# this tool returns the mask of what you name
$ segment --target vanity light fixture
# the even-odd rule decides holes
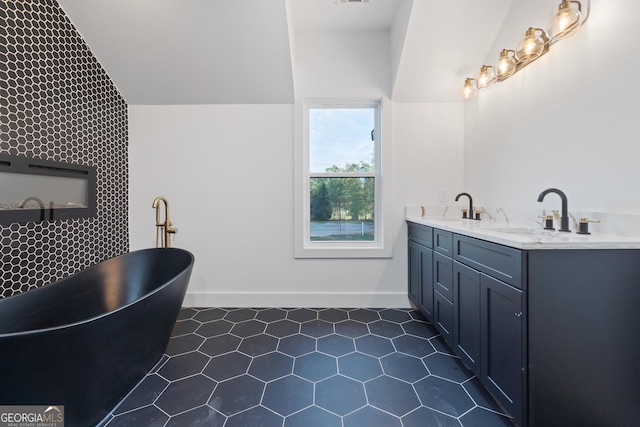
[[[558,6],[558,11],[554,14],[549,30],[532,27],[528,28],[524,37],[520,42],[515,50],[504,49],[500,52],[498,63],[494,66],[482,65],[477,78],[466,78],[462,93],[465,100],[475,97],[477,91],[487,89],[497,82],[503,81],[512,75],[548,52],[551,45],[559,40],[575,33],[579,27],[583,25],[588,18],[590,6],[590,0],[577,1],[573,0],[563,0]],[[586,13],[582,9],[582,2],[586,7]]]
[[[478,76],[477,81],[477,89],[480,90],[488,89],[496,80],[494,73],[494,67],[492,66],[483,65]]]
[[[476,80],[477,79],[470,78],[466,78],[465,81],[462,92],[464,98],[466,99],[470,99],[474,97],[475,97],[477,91]]]

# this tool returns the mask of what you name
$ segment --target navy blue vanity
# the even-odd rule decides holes
[[[638,332],[640,325],[640,248],[637,242],[629,241],[612,242],[597,238],[571,236],[546,241],[481,229],[477,225],[408,217],[409,299],[434,325],[454,352],[477,377],[518,426],[540,427],[559,426],[632,426],[640,419],[640,372],[635,365],[640,359]]]

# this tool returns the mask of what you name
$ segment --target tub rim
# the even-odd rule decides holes
[[[170,248],[145,248],[127,252],[104,260],[90,266],[71,275],[33,290],[22,293],[2,299],[4,301],[14,298],[18,298],[30,292],[33,292],[66,280],[82,273],[100,264],[108,261],[126,256],[133,253],[144,252],[149,252],[157,250],[161,250],[167,252],[177,251],[186,253],[189,257],[189,263],[170,279],[159,286],[132,301],[117,308],[83,320],[53,327],[23,331],[4,333],[0,333],[0,339],[13,337],[24,336],[39,333],[45,333],[54,331],[67,329],[95,321],[128,308],[133,305],[162,290],[174,282],[194,265],[195,259],[194,255],[186,249],[172,247]]]

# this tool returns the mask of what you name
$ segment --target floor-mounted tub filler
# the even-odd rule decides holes
[[[69,426],[96,426],[154,366],[162,357],[183,301],[195,258],[190,252],[175,247],[134,251],[105,261],[55,283],[21,294],[0,300],[0,405],[64,405],[65,422]]]

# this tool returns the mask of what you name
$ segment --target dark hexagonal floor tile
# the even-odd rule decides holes
[[[256,320],[250,320],[246,321],[240,322],[234,325],[231,330],[230,333],[243,338],[263,333],[267,325],[264,322]]]
[[[369,406],[367,406],[344,417],[343,422],[343,427],[362,427],[366,426],[371,427],[403,427],[399,418],[381,411],[376,408]],[[432,424],[424,424],[420,427],[427,427]]]
[[[379,359],[359,352],[357,352],[338,358],[338,367],[339,373],[348,377],[361,381],[367,381],[383,374]]]
[[[372,335],[368,335],[355,339],[356,349],[357,351],[376,357],[381,357],[396,351],[390,339]]]
[[[316,350],[316,339],[311,337],[304,336],[304,335],[298,334],[279,339],[278,350],[279,351],[292,356],[300,356]]]
[[[155,406],[147,406],[130,412],[116,416],[107,423],[107,427],[121,427],[138,426],[161,427],[165,426],[169,418],[168,416]]]
[[[370,323],[368,326],[371,333],[377,335],[389,338],[394,338],[404,334],[404,330],[402,328],[399,324],[384,320],[381,320]]]
[[[473,426],[512,427],[513,427],[513,424],[509,418],[500,414],[478,407],[476,407],[460,418],[462,425]]]
[[[233,328],[234,324],[231,322],[224,320],[216,320],[210,322],[204,323],[196,330],[196,334],[200,335],[204,337],[212,337],[222,335],[228,333]]]
[[[300,333],[311,336],[317,338],[328,335],[334,333],[333,324],[322,320],[311,320],[313,321],[306,322],[301,325]]]
[[[210,361],[204,369],[202,373],[218,381],[223,381],[233,377],[241,375],[246,373],[251,362],[252,358],[236,351],[214,357]]]
[[[201,372],[211,358],[197,351],[195,351],[171,357],[158,371],[158,374],[169,380],[174,380],[190,376]]]
[[[377,311],[369,309],[356,309],[349,312],[349,318],[353,320],[359,321],[365,323],[369,323],[375,321],[380,320],[380,317]]]
[[[334,325],[335,333],[351,338],[355,338],[366,335],[370,332],[369,331],[367,325],[363,323],[357,321],[351,320],[347,320],[342,322],[337,323]]]
[[[203,426],[218,426],[224,424],[224,417],[209,406],[204,405],[173,417],[165,427]]]
[[[176,322],[171,334],[172,337],[176,337],[181,335],[190,334],[194,332],[194,331],[202,324],[194,320],[188,319],[189,320],[180,321]]]
[[[342,423],[341,418],[322,409],[316,406],[312,406],[291,416],[286,418],[285,421],[284,427],[342,427]]]
[[[370,381],[365,384],[369,404],[388,413],[401,417],[419,407],[420,403],[411,385],[405,382],[386,376],[381,376]]]
[[[267,384],[262,401],[262,405],[270,409],[283,416],[287,416],[296,412],[313,404],[313,393],[314,387],[312,383],[296,376],[291,375],[271,382]]]
[[[201,322],[207,322],[221,319],[227,314],[227,310],[222,309],[218,308],[212,308],[214,309],[200,310],[193,318]]]
[[[359,382],[339,375],[335,375],[316,384],[315,393],[315,404],[320,407],[328,410],[333,413],[343,416],[366,405],[367,401],[363,384]]]
[[[329,308],[331,309],[321,310],[318,314],[318,319],[327,321],[335,323],[341,321],[348,319],[348,313],[343,310],[333,308]]]
[[[461,385],[436,377],[432,376],[424,379],[414,384],[414,388],[421,402],[425,406],[440,412],[445,413],[454,417],[458,417],[466,412],[475,406],[475,404]]]
[[[474,402],[479,406],[490,409],[496,412],[503,412],[499,406],[488,392],[480,382],[479,377],[475,377],[465,382],[462,385],[465,389]]]
[[[238,377],[219,383],[215,389],[209,401],[209,405],[226,416],[231,416],[258,405],[260,402],[265,386],[263,382],[247,375],[243,375]]]
[[[291,374],[293,369],[294,359],[291,357],[282,353],[273,352],[261,356],[255,357],[251,363],[248,373],[264,381],[269,381]]]
[[[448,346],[444,340],[441,335],[437,335],[434,337],[429,339],[430,342],[437,352],[450,355],[454,355],[452,349]]]
[[[402,323],[413,319],[407,310],[395,309],[384,309],[379,312],[380,317],[385,320],[387,320],[398,323]]]
[[[174,356],[179,354],[186,353],[192,351],[197,350],[206,339],[194,334],[190,334],[176,337],[169,340],[165,353],[170,356]]]
[[[450,355],[439,353],[434,353],[422,359],[430,372],[434,375],[456,382],[462,383],[475,375],[463,365],[459,358]]]
[[[423,338],[431,338],[436,336],[439,334],[435,328],[431,324],[423,322],[416,320],[411,320],[413,321],[406,322],[401,325],[405,332],[408,334]]]
[[[303,356],[296,358],[293,371],[295,374],[314,382],[327,378],[337,373],[336,358],[319,353],[314,352]]]
[[[317,350],[321,352],[329,354],[333,356],[341,356],[355,351],[355,347],[353,339],[334,334],[332,334],[318,339],[317,344]]]
[[[421,407],[416,410],[402,417],[403,427],[423,427],[427,426],[450,427],[463,427],[457,419],[425,407]],[[479,427],[482,426],[492,426],[495,424],[472,424]]]
[[[133,390],[117,407],[114,411],[115,415],[123,413],[138,408],[140,408],[153,403],[169,384],[169,381],[155,374],[146,376]]]
[[[180,321],[193,318],[193,317],[199,313],[199,310],[195,308],[190,307],[188,308],[182,308],[178,314],[177,319],[177,321]]]
[[[283,319],[285,320],[281,320],[269,323],[266,329],[266,333],[280,338],[292,335],[298,333],[300,329],[300,323],[289,320]]]
[[[199,350],[210,356],[215,356],[237,350],[242,340],[241,338],[226,334],[206,339]]]
[[[287,315],[287,311],[282,309],[276,308],[270,308],[264,309],[259,310],[255,318],[266,322],[273,322],[279,320],[285,319]]]
[[[404,335],[391,339],[397,351],[417,357],[423,357],[431,354],[436,351],[429,340],[415,336],[407,335]]]
[[[257,314],[257,310],[252,309],[248,308],[241,308],[239,309],[230,309],[224,318],[232,322],[240,322],[252,319],[254,319]]]
[[[243,339],[238,349],[240,351],[250,356],[256,356],[274,351],[278,344],[278,339],[267,335],[258,335]]]
[[[412,383],[421,379],[429,375],[429,372],[426,368],[421,359],[411,356],[399,353],[392,353],[392,354],[382,357],[380,361],[385,374]]]
[[[304,308],[292,310],[287,314],[287,318],[294,321],[302,323],[308,321],[317,319],[318,314],[316,311]]]
[[[278,415],[262,406],[258,406],[230,417],[224,425],[227,427],[282,427],[283,421],[283,416]],[[221,426],[222,423],[218,424],[202,424],[202,426]]]
[[[171,383],[160,396],[156,401],[155,404],[168,414],[174,415],[206,404],[217,383],[203,375],[196,375]]]

